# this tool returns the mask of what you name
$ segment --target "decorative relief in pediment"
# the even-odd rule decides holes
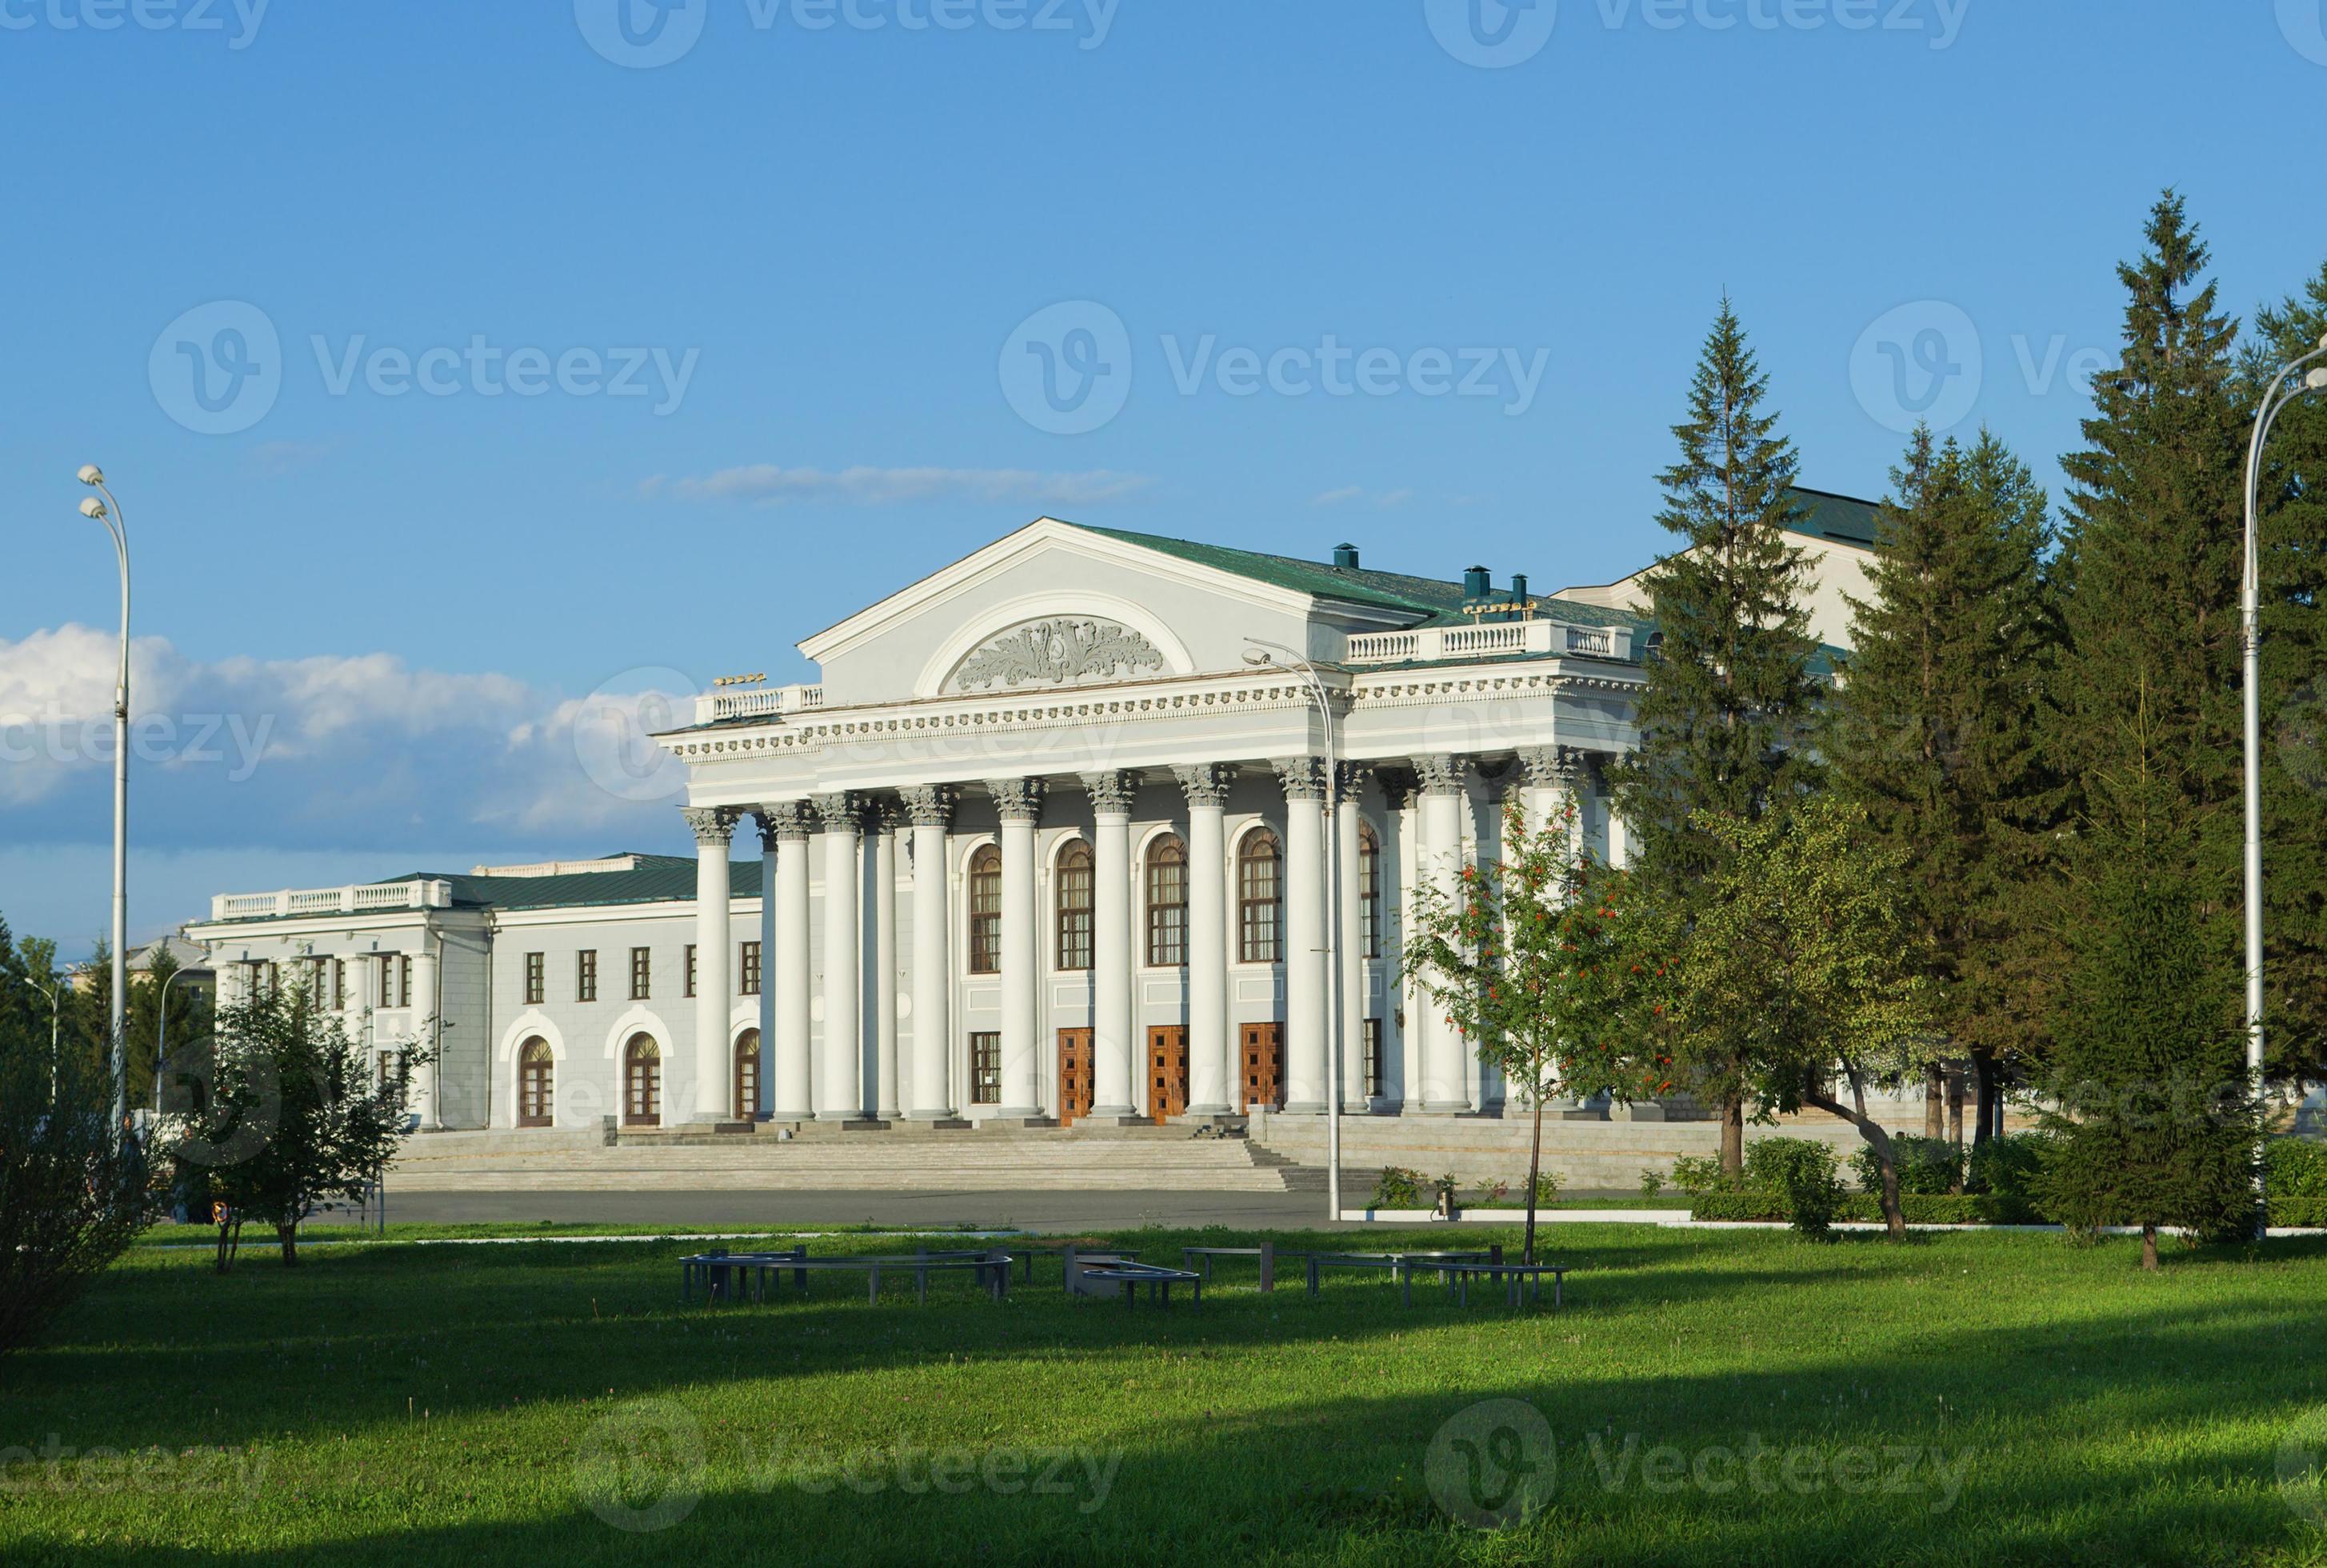
[[[1020,625],[983,643],[958,666],[948,689],[959,693],[1035,686],[1061,686],[1167,668],[1165,656],[1145,637],[1117,623],[1092,618],[1054,617]]]

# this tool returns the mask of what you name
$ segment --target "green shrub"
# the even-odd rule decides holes
[[[1901,1194],[1948,1195],[1953,1192],[1962,1169],[1963,1153],[1959,1146],[1947,1139],[1900,1134],[1892,1137]],[[1869,1192],[1880,1191],[1880,1168],[1872,1146],[1862,1146],[1851,1156],[1854,1174],[1860,1190]]]
[[[1681,1155],[1674,1162],[1672,1181],[1677,1189],[1689,1194],[1709,1193],[1731,1190],[1732,1186],[1723,1172],[1717,1157]]]
[[[1640,1190],[1643,1198],[1653,1199],[1659,1197],[1665,1184],[1665,1177],[1651,1168],[1644,1168],[1640,1174]]]
[[[1534,1200],[1537,1206],[1541,1207],[1556,1203],[1558,1198],[1558,1184],[1556,1176],[1550,1171],[1539,1169],[1535,1179]]]
[[[2268,1204],[2269,1223],[2273,1226],[2297,1227],[2327,1227],[2327,1197],[2277,1196],[2274,1191]]]
[[[1905,1222],[1918,1225],[2042,1223],[2042,1217],[2021,1201],[1981,1194],[1902,1195],[1901,1205]],[[1692,1203],[1691,1218],[1701,1220],[1793,1222],[1792,1207],[1778,1193],[1748,1191],[1702,1195]],[[1880,1199],[1872,1193],[1846,1194],[1832,1218],[1855,1222],[1881,1223]]]
[[[1423,1196],[1423,1179],[1417,1171],[1388,1165],[1382,1169],[1370,1202],[1372,1208],[1383,1209],[1411,1209],[1425,1207]]]
[[[1820,1239],[1828,1234],[1846,1196],[1838,1174],[1836,1151],[1824,1142],[1791,1137],[1768,1137],[1754,1142],[1746,1151],[1747,1188],[1778,1194],[1787,1207],[1789,1219],[1798,1235]]]
[[[2308,1199],[2327,1199],[2327,1143],[2310,1138],[2287,1136],[2270,1139],[2265,1145],[2266,1190],[2274,1202],[2281,1198]]]
[[[2040,1131],[2001,1135],[1974,1146],[1969,1158],[1967,1190],[2034,1206],[2036,1183],[2050,1138]]]
[[[1468,1201],[1468,1207],[1483,1208],[1498,1208],[1505,1206],[1510,1199],[1512,1189],[1509,1183],[1497,1181],[1482,1181],[1473,1190]]]

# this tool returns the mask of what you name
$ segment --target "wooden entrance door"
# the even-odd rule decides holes
[[[1240,1111],[1248,1114],[1257,1106],[1270,1110],[1282,1106],[1285,1061],[1284,1028],[1282,1022],[1248,1023],[1242,1026]]]
[[[1188,1031],[1180,1025],[1150,1027],[1148,1058],[1149,1115],[1159,1124],[1185,1114],[1189,1097],[1189,1059]]]
[[[1093,1031],[1089,1029],[1061,1029],[1058,1035],[1059,1087],[1057,1103],[1059,1122],[1069,1126],[1089,1114],[1094,1104]]]

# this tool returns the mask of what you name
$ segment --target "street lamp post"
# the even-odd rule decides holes
[[[163,981],[158,1000],[156,1027],[156,1048],[154,1068],[154,1113],[158,1119],[163,1108],[163,1087],[166,1052],[167,1007],[170,987],[192,971],[182,968],[173,971]]]
[[[115,703],[115,754],[110,1035],[114,1094],[113,1115],[117,1135],[126,1124],[126,850],[131,581],[128,553],[118,504],[106,486],[103,472],[93,463],[79,470],[79,481],[99,493],[82,499],[81,515],[104,524],[115,544],[120,575],[120,629],[119,658]]]
[[[1334,720],[1329,693],[1313,663],[1289,647],[1248,637],[1247,663],[1300,675],[1321,715],[1324,733],[1326,778],[1327,902],[1323,950],[1327,973],[1328,1020],[1327,1083],[1329,1220],[1339,1223],[1342,1213],[1341,1139],[1341,1073],[1347,1031],[1344,978],[1336,961],[1342,869],[1335,820],[1341,787]]]
[[[2327,354],[2327,338],[2322,338],[2318,348],[2281,369],[2260,399],[2248,456],[2245,503],[2241,609],[2243,640],[2244,773],[2245,813],[2244,880],[2247,992],[2247,1066],[2251,1087],[2259,1099],[2265,1081],[2264,1030],[2264,953],[2261,831],[2260,672],[2258,499],[2261,462],[2268,437],[2280,414],[2306,393],[2327,389],[2327,367],[2312,368],[2294,388],[2280,395],[2288,379]],[[2261,1182],[2261,1164],[2257,1159],[2257,1181]]]
[[[51,1002],[51,1109],[55,1108],[60,1085],[59,1028],[61,1007],[61,991],[54,983],[57,977],[51,973],[50,984],[44,985],[37,980],[30,982]]]

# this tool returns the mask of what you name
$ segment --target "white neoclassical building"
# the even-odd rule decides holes
[[[1649,638],[1635,580],[1545,595],[1475,566],[1443,581],[1368,569],[1349,546],[1317,562],[1042,518],[803,641],[816,685],[727,685],[700,699],[694,724],[659,738],[685,764],[696,860],[647,855],[407,877],[361,887],[221,897],[200,927],[228,994],[297,966],[392,1059],[398,1042],[425,1033],[442,1059],[412,1089],[429,1128],[833,1123],[854,1127],[1321,1114],[1336,1085],[1345,1111],[1378,1115],[1497,1114],[1503,1088],[1438,1013],[1400,987],[1396,955],[1415,889],[1496,849],[1506,799],[1545,816],[1575,801],[1590,844],[1621,862],[1625,833],[1607,807],[1606,764],[1633,743],[1631,711]],[[1821,605],[1862,583],[1873,519],[1867,504],[1805,491],[1804,533]]]

